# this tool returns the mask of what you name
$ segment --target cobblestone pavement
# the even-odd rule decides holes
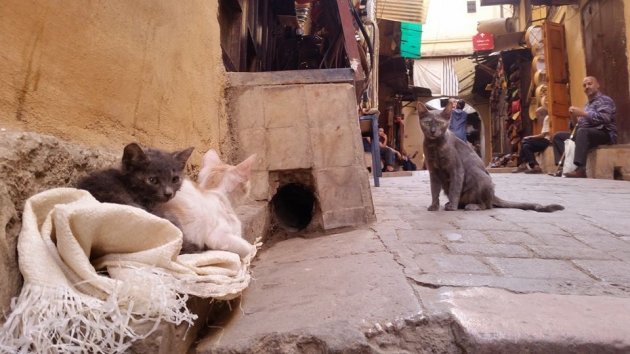
[[[545,175],[492,174],[498,196],[506,200],[563,204],[566,210],[550,213],[540,213],[515,209],[495,209],[483,211],[426,211],[431,199],[427,171],[417,171],[411,176],[382,178],[380,187],[371,187],[378,221],[361,229],[320,235],[304,235],[279,242],[259,253],[253,268],[254,280],[244,294],[238,309],[229,320],[219,324],[195,347],[198,353],[309,353],[332,352],[361,353],[523,353],[630,352],[630,183],[626,181],[557,178]]]
[[[388,249],[397,255],[398,262],[404,267],[406,276],[420,284],[438,286],[486,286],[502,288],[516,292],[541,292],[590,295],[611,294],[625,296],[630,294],[630,183],[626,181],[557,178],[547,175],[493,174],[497,195],[504,199],[516,201],[530,201],[544,204],[557,203],[565,206],[565,210],[552,213],[539,213],[514,209],[495,209],[483,211],[430,212],[426,210],[431,201],[428,174],[422,170],[411,177],[385,178],[380,188],[372,188],[378,221],[374,228]],[[447,199],[442,194],[440,202],[443,206]]]

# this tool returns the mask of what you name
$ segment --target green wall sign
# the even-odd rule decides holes
[[[401,43],[400,56],[407,58],[419,59],[421,56],[421,46],[422,28],[422,24],[402,22],[401,25]]]

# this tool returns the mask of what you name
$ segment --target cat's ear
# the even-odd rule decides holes
[[[211,168],[221,163],[220,157],[219,156],[215,150],[211,149],[210,148],[204,155],[202,163],[202,168]]]
[[[184,150],[173,152],[173,157],[176,161],[180,163],[180,168],[183,170],[185,168],[187,161],[191,155],[194,149],[194,147],[190,147]]]
[[[246,189],[249,190],[249,183],[251,176],[252,167],[256,159],[256,154],[253,154],[238,164],[229,169],[222,181],[219,187],[225,192],[230,194],[242,186],[247,186]],[[246,194],[249,192],[245,192]]]
[[[421,118],[425,117],[429,112],[429,111],[425,104],[419,101],[416,103],[416,107],[419,117]]]
[[[122,165],[125,170],[129,170],[133,167],[142,165],[147,163],[148,159],[144,151],[138,144],[134,143],[129,143],[124,149],[122,161]]]
[[[253,154],[237,165],[236,168],[237,173],[245,180],[249,180],[251,175],[252,166],[256,160],[256,154]]]
[[[445,119],[450,119],[451,114],[453,107],[453,105],[451,101],[448,102],[448,103],[441,113],[442,117]]]

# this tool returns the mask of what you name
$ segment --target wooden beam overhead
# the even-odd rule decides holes
[[[520,2],[520,0],[481,0],[480,6],[485,6],[504,5],[518,5]]]
[[[357,84],[364,81],[366,77],[365,69],[361,63],[361,58],[359,52],[358,44],[356,39],[354,21],[350,11],[348,0],[337,0],[337,4],[340,16],[342,29],[344,38],[344,43],[346,52],[350,66],[354,71]]]

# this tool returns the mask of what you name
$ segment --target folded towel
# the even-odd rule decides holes
[[[182,232],[168,221],[135,207],[99,202],[86,191],[70,188],[56,188],[34,195],[26,201],[22,218],[23,222],[18,242],[19,267],[24,279],[24,285],[19,296],[13,299],[10,313],[0,332],[0,352],[14,353],[21,352],[50,353],[96,352],[115,353],[123,352],[135,341],[151,334],[163,320],[178,325],[186,321],[191,325],[196,316],[185,307],[188,295],[226,300],[238,297],[250,283],[249,265],[257,250],[242,259],[235,253],[211,250],[202,253],[179,255],[182,243]]]

